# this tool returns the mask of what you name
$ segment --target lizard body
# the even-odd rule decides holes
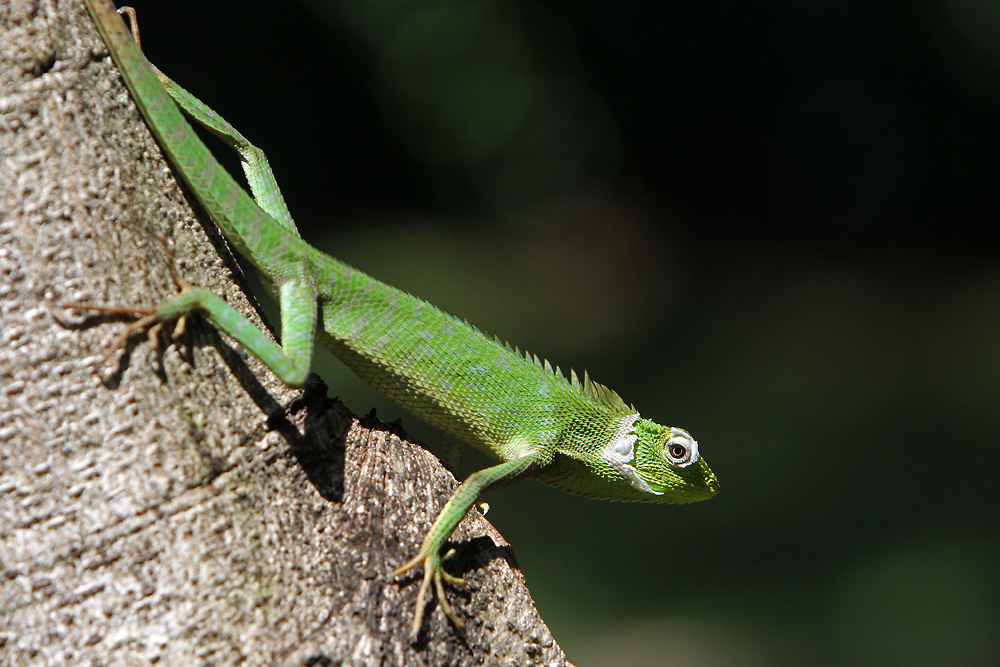
[[[255,266],[281,307],[282,333],[280,347],[225,302],[206,290],[189,285],[142,320],[145,325],[201,311],[218,327],[257,356],[288,385],[301,386],[307,378],[316,339],[369,384],[418,417],[501,461],[470,476],[453,494],[432,525],[417,556],[391,574],[395,577],[421,565],[425,568],[411,631],[418,633],[432,582],[447,616],[459,627],[463,625],[444,596],[443,581],[458,586],[465,582],[443,570],[441,551],[446,540],[480,494],[488,487],[529,477],[581,495],[610,500],[683,503],[712,497],[719,485],[688,432],[648,421],[610,389],[572,372],[567,376],[547,362],[521,351],[420,299],[378,281],[311,246],[299,236],[263,154],[216,113],[150,66],[109,0],[85,1],[136,103],[165,153],[228,241]],[[180,113],[178,106],[240,152],[253,198],[218,163]]]

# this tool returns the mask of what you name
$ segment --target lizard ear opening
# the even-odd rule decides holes
[[[698,461],[699,457],[698,448],[698,443],[685,430],[671,426],[669,435],[664,444],[664,455],[668,462],[679,467],[686,467]]]

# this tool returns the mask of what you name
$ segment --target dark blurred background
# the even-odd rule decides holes
[[[678,507],[602,504],[530,483],[490,494],[491,519],[514,547],[543,617],[576,665],[993,665],[1000,662],[1000,505],[995,487],[1000,429],[1000,4],[991,0],[801,0],[703,3],[459,0],[135,1],[148,56],[265,149],[304,236],[330,253],[563,366],[587,370],[651,418],[691,430],[720,480],[723,492],[710,502]],[[441,438],[377,397],[325,355],[322,375],[355,412],[395,418],[434,447]],[[486,462],[467,454],[467,472]]]

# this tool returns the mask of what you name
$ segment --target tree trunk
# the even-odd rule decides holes
[[[215,291],[259,321],[253,303],[241,288],[235,263],[200,211],[192,209],[127,93],[80,0],[7,0],[0,9],[0,473],[0,664],[328,665],[564,665],[566,658],[537,614],[508,546],[477,512],[470,512],[454,536],[459,550],[449,567],[470,579],[471,588],[451,594],[468,627],[464,636],[448,623],[436,602],[430,606],[419,641],[408,641],[419,578],[391,581],[389,573],[416,553],[421,538],[456,483],[433,456],[371,420],[356,420],[314,377],[304,391],[292,391],[197,316],[175,340],[167,327],[154,342],[139,334],[107,359],[130,317],[85,316],[59,307],[72,302],[152,306],[176,291],[159,233],[171,239],[179,269],[186,278]]]

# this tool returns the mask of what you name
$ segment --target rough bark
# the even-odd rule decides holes
[[[407,635],[419,581],[392,582],[387,573],[414,554],[426,529],[456,482],[431,455],[372,421],[357,420],[314,379],[304,391],[291,391],[197,317],[177,341],[163,331],[156,346],[136,335],[121,354],[104,359],[129,318],[85,318],[58,307],[67,302],[152,305],[175,291],[157,232],[172,238],[179,268],[188,279],[214,290],[255,318],[255,309],[234,278],[234,265],[187,202],[122,84],[80,1],[16,0],[0,5],[0,553],[0,664],[375,665],[566,664],[564,655],[538,616],[508,547],[477,512],[471,512],[454,535],[459,549],[453,565],[474,586],[452,598],[469,627],[464,637],[449,625],[437,604],[431,606],[420,641],[411,645]]]

